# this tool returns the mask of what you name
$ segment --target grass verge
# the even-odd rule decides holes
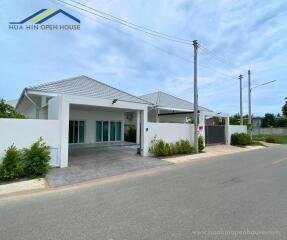
[[[274,143],[279,144],[287,144],[287,136],[270,135],[256,135],[258,136],[254,136],[253,135],[252,140],[258,142],[256,141],[260,141],[269,142],[268,139],[273,139],[274,141]]]

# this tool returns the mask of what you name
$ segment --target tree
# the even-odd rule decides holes
[[[0,101],[0,118],[17,118],[22,119],[26,117],[20,113],[19,113],[10,105],[6,103],[5,102],[2,98]]]
[[[287,100],[284,105],[282,107],[282,114],[285,116],[287,116]]]
[[[240,125],[240,114],[238,113],[232,116],[230,116],[230,124],[233,125]],[[248,115],[243,115],[243,125],[248,125]]]
[[[260,127],[276,127],[276,118],[274,114],[270,113],[266,113],[262,120],[262,124],[261,124],[262,126]]]
[[[276,127],[285,127],[283,128],[287,127],[287,116],[280,116],[276,118]]]

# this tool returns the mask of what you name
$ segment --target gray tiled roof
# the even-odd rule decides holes
[[[139,97],[153,104],[163,108],[180,109],[188,111],[194,111],[194,104],[185,100],[179,98],[160,91],[158,92],[156,92],[141,96]],[[212,112],[212,110],[199,106],[199,110],[204,111]]]
[[[110,100],[117,99],[123,101],[138,103],[147,104],[151,104],[144,100],[125,92],[93,79],[86,76],[79,76],[73,78],[52,82],[28,88],[28,90],[31,90],[51,93],[73,95],[87,97],[95,98],[112,99]]]

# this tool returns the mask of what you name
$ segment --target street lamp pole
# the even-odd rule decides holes
[[[250,69],[248,72],[249,82],[248,92],[249,96],[249,108],[248,123],[251,124],[252,124],[252,118],[251,105],[251,101],[252,91],[256,88],[267,85],[268,84],[275,82],[277,80],[274,80],[262,83],[262,84],[257,85],[253,87],[251,87],[250,73]]]

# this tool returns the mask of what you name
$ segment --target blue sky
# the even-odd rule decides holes
[[[136,95],[144,94],[160,90],[191,101],[193,97],[193,47],[177,44],[163,40],[151,38],[122,26],[71,8],[54,0],[49,1],[21,0],[2,0],[0,4],[0,67],[0,97],[8,100],[17,98],[24,87],[80,75],[86,75]],[[247,70],[251,68],[253,85],[276,79],[274,84],[256,89],[253,94],[253,115],[261,115],[267,112],[279,113],[287,95],[286,67],[287,39],[287,2],[283,0],[270,1],[260,0],[255,1],[249,0],[208,0],[178,0],[174,1],[162,0],[87,0],[81,2],[135,23],[169,34],[193,40],[197,39],[206,48],[221,56],[224,62],[207,54],[203,49],[199,49],[199,67],[198,71],[199,91],[199,104],[217,111],[231,114],[239,112],[239,81],[226,76],[237,76],[242,73],[245,77],[243,83],[244,113],[247,113]],[[81,20],[81,31],[10,31],[7,24],[12,21],[19,21],[41,9],[54,7],[64,9]],[[64,23],[70,20],[58,15],[49,23]],[[160,49],[167,51],[177,56],[170,55]]]

